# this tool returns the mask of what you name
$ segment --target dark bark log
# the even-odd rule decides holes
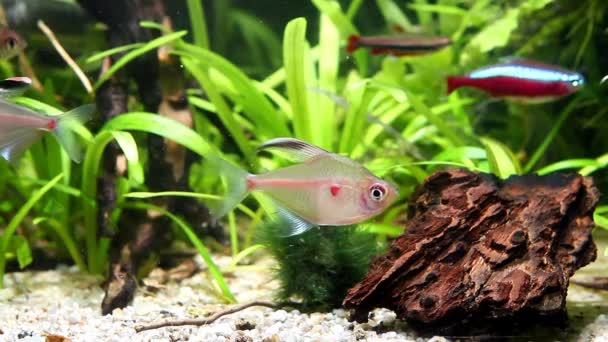
[[[133,212],[125,211],[119,222],[119,234],[113,238],[111,247],[109,272],[105,287],[106,293],[102,303],[102,313],[107,314],[115,308],[127,306],[134,296],[136,275],[141,267],[151,255],[170,243],[172,237],[167,227],[170,223],[168,218],[150,213]],[[108,26],[107,38],[109,48],[139,42],[146,42],[156,37],[160,31],[141,28],[139,22],[143,20],[162,22],[165,16],[162,0],[129,0],[121,1],[79,0],[80,4],[94,17]],[[104,122],[121,113],[127,112],[127,87],[130,79],[136,83],[139,97],[146,111],[154,113],[159,111],[163,96],[160,85],[162,78],[157,51],[151,51],[130,62],[123,71],[100,88],[98,96],[98,103]],[[189,191],[188,180],[188,170],[193,158],[191,152],[183,153],[183,146],[178,147],[187,158],[171,162],[167,152],[167,142],[159,136],[148,135],[148,169],[146,180],[149,189],[153,191],[176,190]],[[99,206],[98,220],[101,232],[110,235],[110,215],[115,206],[116,161],[120,150],[111,144],[104,155],[104,175],[98,180],[99,190],[98,198]],[[208,233],[217,238],[223,237],[221,227],[217,225],[208,225],[209,215],[208,209],[195,200],[173,197],[160,199],[155,203],[183,216],[200,233]],[[174,176],[174,167],[177,163],[181,171],[178,178]],[[180,95],[184,100],[183,87],[179,87]],[[121,56],[120,54],[112,57],[111,63]],[[172,75],[180,76],[183,71],[179,70]],[[183,100],[179,105],[184,106]]]
[[[577,269],[596,259],[596,248],[591,236],[593,225],[592,216],[599,194],[591,179],[574,174],[553,174],[545,176],[514,176],[502,182],[487,174],[475,174],[464,170],[439,171],[426,180],[412,206],[414,212],[407,231],[393,242],[387,254],[374,260],[365,279],[350,289],[343,303],[347,307],[355,309],[354,318],[363,321],[374,307],[388,307],[416,327],[439,329],[453,333],[472,325],[501,323],[546,321],[561,322],[565,316],[565,301],[569,279]]]
[[[110,217],[112,212],[115,208],[117,198],[116,189],[116,162],[117,158],[121,153],[119,148],[115,142],[111,142],[106,148],[103,157],[102,174],[98,179],[97,193],[98,215],[97,219],[100,235],[105,236],[112,236],[114,232],[111,226]],[[101,122],[105,123],[119,114],[127,112],[128,94],[127,90],[128,86],[124,73],[120,72],[100,87],[96,94],[96,103],[100,116]]]

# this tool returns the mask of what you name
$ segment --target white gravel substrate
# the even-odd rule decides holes
[[[147,292],[145,288],[140,288],[132,305],[122,310],[117,309],[111,315],[101,316],[100,308],[103,292],[99,285],[100,279],[80,273],[73,267],[61,267],[54,271],[16,273],[4,276],[6,287],[0,290],[0,341],[45,341],[46,334],[59,335],[77,341],[291,341],[448,341],[442,337],[433,337],[429,339],[418,337],[403,323],[395,319],[395,314],[387,310],[376,310],[371,321],[363,324],[347,322],[347,312],[341,309],[326,313],[303,314],[297,311],[273,310],[266,308],[254,307],[219,319],[214,323],[200,327],[189,326],[165,328],[137,333],[133,330],[136,325],[172,318],[190,318],[207,315],[222,308],[212,290],[207,273],[203,271],[179,283],[170,282],[153,293]],[[227,278],[230,287],[241,303],[256,299],[269,300],[276,283],[272,282],[268,267],[240,268]],[[598,313],[593,320],[585,322],[579,341],[608,341],[608,315]],[[228,262],[227,258],[217,257],[218,263],[225,266]]]

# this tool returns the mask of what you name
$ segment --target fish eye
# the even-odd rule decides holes
[[[369,189],[369,194],[370,198],[374,201],[380,201],[385,197],[386,193],[386,189],[383,185],[377,184],[373,184]]]
[[[13,49],[13,48],[17,47],[18,43],[17,45],[17,40],[14,38],[8,38],[7,40],[7,44],[9,48]]]
[[[571,85],[574,87],[579,87],[582,83],[581,81],[577,80],[573,80],[572,82],[571,80]]]

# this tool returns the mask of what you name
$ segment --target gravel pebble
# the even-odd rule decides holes
[[[255,307],[223,317],[211,324],[199,327],[189,326],[164,328],[136,333],[135,326],[158,320],[201,317],[221,309],[204,272],[200,272],[178,284],[171,281],[154,293],[138,292],[132,306],[114,310],[111,315],[101,316],[100,305],[103,295],[99,278],[80,273],[73,267],[63,266],[51,271],[14,273],[4,276],[6,287],[0,290],[0,341],[45,341],[45,334],[65,336],[73,341],[129,341],[225,341],[238,342],[261,341],[275,342],[324,341],[427,341],[440,342],[449,341],[442,337],[422,338],[408,330],[407,326],[397,319],[393,311],[382,309],[372,311],[369,322],[361,324],[348,321],[349,311],[338,309],[328,312],[306,314],[295,310],[289,311]],[[237,271],[227,281],[241,303],[253,300],[270,300],[277,284],[271,280],[270,272]],[[608,317],[598,312],[593,320],[583,320],[586,325],[581,328],[580,341],[608,339]],[[229,258],[216,257],[221,268],[230,262]]]

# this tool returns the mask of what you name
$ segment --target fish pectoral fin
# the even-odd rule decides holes
[[[269,140],[258,147],[258,151],[265,150],[273,150],[284,154],[286,158],[298,162],[304,162],[319,156],[322,155],[330,155],[331,152],[298,139],[283,137]]]
[[[288,237],[298,235],[303,233],[309,230],[317,225],[308,221],[296,214],[290,210],[282,206],[277,204],[276,206],[277,210],[277,215],[280,223],[285,223],[285,228],[281,230],[280,236],[284,237]]]

